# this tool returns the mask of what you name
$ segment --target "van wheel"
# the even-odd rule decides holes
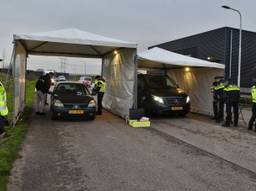
[[[51,115],[51,120],[57,120],[58,118],[57,114],[54,112],[52,112]]]
[[[88,119],[90,120],[92,120],[90,121],[95,120],[95,117],[96,115],[95,114]]]

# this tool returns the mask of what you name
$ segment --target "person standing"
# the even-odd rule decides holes
[[[6,116],[8,115],[7,98],[5,89],[1,81],[0,83],[0,136],[2,139],[5,135],[5,131],[4,127],[7,121],[7,120]]]
[[[255,125],[255,127],[254,131],[256,131],[256,123],[254,124],[256,118],[256,79],[254,79],[253,82],[254,84],[251,89],[252,103],[252,115],[249,122],[248,126],[248,130],[252,130],[253,126],[254,125]]]
[[[214,115],[212,119],[217,121],[218,122],[222,121],[224,117],[224,88],[223,77],[221,76],[217,76],[213,79],[215,80],[212,85],[211,89],[213,94],[213,111]]]
[[[217,119],[218,107],[217,95],[215,89],[217,87],[217,83],[216,80],[215,80],[212,85],[211,90],[213,97],[213,115],[212,119],[215,120]]]
[[[45,101],[47,93],[48,92],[46,87],[45,84],[45,76],[40,76],[36,83],[36,114],[39,115],[45,115],[44,110],[45,110],[44,106],[45,108]]]
[[[232,109],[233,107],[234,121],[234,126],[237,127],[238,125],[239,111],[240,93],[240,88],[235,85],[231,79],[229,79],[228,82],[227,86],[224,89],[225,98],[226,102],[226,121],[222,126],[226,127],[230,127],[230,126],[232,119]]]
[[[95,83],[94,90],[97,94],[97,102],[98,106],[97,115],[101,115],[102,113],[102,102],[104,94],[106,90],[106,83],[104,79],[100,76],[96,76],[95,79]]]
[[[47,100],[47,93],[48,93],[51,86],[51,82],[52,84],[51,80],[54,74],[52,73],[54,72],[50,72],[44,75],[46,76],[42,77],[44,78],[44,84],[46,92],[44,95],[45,97],[44,101],[45,99],[45,105],[48,105]]]
[[[219,84],[215,87],[215,91],[217,95],[217,105],[218,103],[217,108],[218,106],[217,115],[216,122],[219,123],[224,120],[224,105],[225,101],[224,96],[224,89],[225,87],[223,81],[224,83],[223,77],[220,77],[218,83]]]

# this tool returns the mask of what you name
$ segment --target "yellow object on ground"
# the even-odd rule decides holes
[[[136,128],[146,128],[150,127],[150,121],[142,121],[134,120],[130,120],[128,121],[130,126]]]

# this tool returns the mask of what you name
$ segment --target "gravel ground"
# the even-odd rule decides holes
[[[194,146],[202,149],[208,152],[218,156],[224,159],[243,167],[256,173],[256,133],[253,131],[248,131],[247,128],[241,120],[240,125],[237,129],[233,127],[227,128],[222,127],[221,124],[217,124],[206,116],[196,115],[191,114],[186,118],[173,118],[169,119],[163,118],[157,118],[152,120],[152,128],[172,136]],[[245,118],[249,118],[250,114],[249,112],[247,115],[244,115]]]
[[[216,191],[231,190],[229,191],[255,190],[256,186],[256,174],[201,150],[153,128],[149,129],[134,129],[127,126],[123,120],[108,113],[104,113],[104,115],[97,117],[95,121],[81,121],[77,122],[59,121],[51,121],[49,116],[33,116],[30,127],[21,152],[21,158],[16,161],[8,187],[8,191],[71,191],[143,191],[170,191],[174,190],[185,191]]]

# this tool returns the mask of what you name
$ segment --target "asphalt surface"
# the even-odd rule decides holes
[[[157,128],[145,129],[136,129],[128,127],[123,120],[110,114],[105,112],[103,116],[98,116],[95,121],[51,121],[49,116],[33,116],[21,153],[21,158],[16,161],[12,174],[8,188],[9,191],[80,191],[157,191],[200,191],[216,191],[220,190],[245,191],[256,190],[256,174],[248,170],[202,150],[198,148],[157,130]]]

